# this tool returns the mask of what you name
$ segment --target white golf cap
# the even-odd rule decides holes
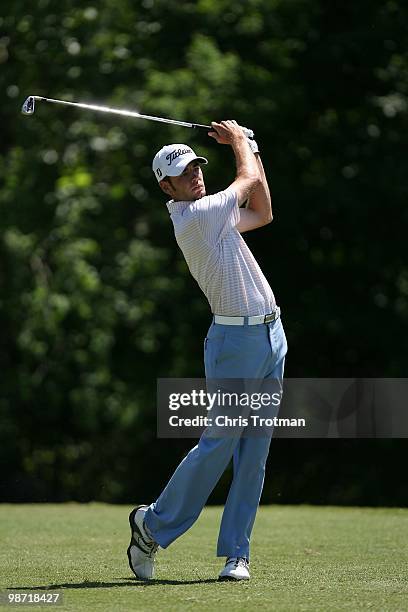
[[[160,149],[153,159],[152,168],[158,182],[162,180],[167,176],[172,177],[179,176],[184,170],[189,163],[195,160],[203,164],[207,164],[208,160],[203,157],[197,156],[193,150],[188,145],[182,144],[170,144],[172,145],[167,145]]]

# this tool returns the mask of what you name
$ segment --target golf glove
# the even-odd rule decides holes
[[[254,131],[249,128],[245,128],[247,127],[240,126],[244,133],[247,138],[254,138]]]
[[[253,139],[247,137],[247,140],[249,145],[251,149],[254,154],[259,153],[259,148],[257,142]]]

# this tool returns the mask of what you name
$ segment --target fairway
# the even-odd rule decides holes
[[[408,598],[407,568],[408,528],[408,510],[295,506],[264,506],[260,508],[252,540],[251,579],[249,583],[219,583],[215,580],[224,561],[215,557],[216,538],[222,508],[214,507],[206,508],[193,528],[165,551],[160,550],[157,559],[156,579],[146,584],[133,578],[127,563],[126,550],[129,540],[127,517],[130,507],[98,504],[4,505],[0,506],[1,528],[1,555],[0,559],[1,589],[13,589],[23,592],[52,589],[63,591],[63,605],[46,607],[59,610],[230,610],[240,608],[251,610],[383,610],[387,611],[406,610]],[[40,608],[31,604],[27,609]]]

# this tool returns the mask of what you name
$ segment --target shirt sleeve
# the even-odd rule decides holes
[[[236,192],[232,189],[227,189],[213,195],[205,196],[195,202],[195,210],[200,228],[206,240],[211,244],[216,244],[231,230],[239,223],[240,217],[240,213],[238,205],[238,198]]]

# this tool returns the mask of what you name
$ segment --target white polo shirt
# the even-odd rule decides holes
[[[168,201],[167,206],[173,223],[176,240],[184,256],[190,271],[207,298],[213,313],[226,316],[245,316],[264,315],[272,312],[275,307],[275,298],[267,281],[249,248],[236,228],[240,218],[237,193],[229,188],[216,194],[207,196],[194,201]]]

